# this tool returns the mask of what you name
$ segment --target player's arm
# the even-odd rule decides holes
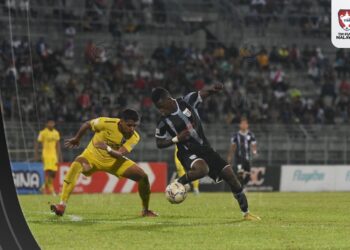
[[[184,129],[186,130],[181,131],[178,135],[170,139],[166,138],[162,138],[156,137],[156,143],[158,148],[165,148],[174,145],[174,144],[188,140],[190,136],[190,132],[188,129]]]
[[[61,149],[60,141],[58,141],[57,140],[56,145],[57,158],[59,162],[63,162],[62,154]]]
[[[95,147],[100,149],[105,150],[113,157],[118,158],[122,157],[130,153],[130,152],[127,148],[123,146],[121,147],[117,150],[113,149],[109,146],[103,141],[98,141],[100,142],[95,142],[93,143]]]
[[[42,144],[43,138],[43,133],[41,132],[40,131],[37,139],[34,144],[34,160],[37,161],[39,160],[39,149],[41,142]]]
[[[40,142],[36,141],[35,140],[34,147],[35,151],[34,152],[34,160],[37,161],[39,160],[39,150]]]
[[[229,165],[230,163],[230,166],[233,162],[233,158],[235,154],[237,147],[237,138],[234,134],[231,138],[231,144],[230,144],[227,156],[227,161]]]
[[[212,86],[206,89],[200,90],[199,95],[200,93],[201,98],[204,99],[210,96],[219,92],[224,88],[223,84],[219,83],[217,83]]]
[[[252,140],[251,142],[252,152],[255,157],[257,154],[257,143],[256,139],[254,135],[252,135]]]
[[[90,121],[86,121],[88,122],[83,123],[79,130],[78,131],[75,136],[69,139],[65,140],[65,144],[64,142],[65,147],[70,148],[75,148],[79,146],[81,138],[85,135],[88,130],[92,130],[92,126]]]
[[[231,165],[233,161],[233,157],[235,154],[236,148],[237,148],[236,144],[231,144],[229,147],[227,158],[227,162],[230,166]]]

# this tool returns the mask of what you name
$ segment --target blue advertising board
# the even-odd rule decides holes
[[[16,189],[18,194],[36,194],[40,193],[40,189],[44,182],[44,173],[42,163],[38,163],[16,162],[11,162],[12,175]]]

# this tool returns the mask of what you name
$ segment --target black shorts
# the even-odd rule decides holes
[[[222,180],[220,176],[222,169],[229,165],[225,160],[223,160],[219,154],[209,146],[194,146],[187,149],[181,148],[180,147],[177,153],[177,156],[179,160],[184,167],[186,171],[190,170],[194,162],[200,159],[202,159],[207,163],[209,168],[209,172],[208,176],[212,178],[214,181],[219,182]]]
[[[237,160],[235,163],[235,167],[234,167],[237,173],[238,172],[243,170],[245,172],[250,172],[251,170],[251,165],[250,161],[244,160]]]

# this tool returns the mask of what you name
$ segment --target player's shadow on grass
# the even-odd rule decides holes
[[[190,223],[184,223],[173,221],[163,221],[165,222],[154,221],[152,222],[151,220],[145,221],[140,221],[140,223],[129,224],[125,224],[121,223],[116,227],[115,228],[116,230],[133,231],[161,231],[164,229],[178,227],[182,228],[191,227],[205,227],[219,225],[217,226],[224,225],[235,225],[243,222],[245,221],[241,219],[239,220],[234,220],[226,222],[204,222],[196,223],[198,222]],[[109,231],[112,229],[100,230],[96,229],[96,230],[104,232],[105,231]]]

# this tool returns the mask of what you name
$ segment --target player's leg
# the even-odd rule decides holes
[[[249,220],[260,220],[260,218],[254,215],[249,212],[248,201],[241,184],[238,179],[230,165],[226,165],[221,171],[219,175],[230,187],[231,191],[232,192],[234,197],[237,201],[243,214],[244,214],[244,219]]]
[[[54,188],[54,187],[53,183],[56,175],[56,171],[50,170],[46,170],[45,173],[45,178],[46,178],[45,182],[46,188],[48,192],[49,193],[53,195],[56,195]]]
[[[66,175],[65,176],[62,191],[60,197],[60,203],[55,205],[50,206],[52,211],[56,213],[56,215],[62,216],[64,213],[66,205],[80,175],[83,172],[87,172],[91,170],[92,168],[86,158],[82,156],[78,156],[72,163]]]
[[[233,170],[233,168],[224,160],[221,157],[217,152],[210,148],[206,150],[205,160],[207,161],[210,168],[209,176],[214,179],[221,178],[228,184],[234,197],[237,201],[239,205],[240,209],[244,215],[245,220],[260,220],[260,218],[249,213],[248,201],[241,184]]]
[[[244,185],[244,170],[242,166],[241,162],[237,162],[235,169],[236,169],[237,177],[242,186]]]
[[[53,183],[57,169],[57,160],[55,157],[47,156],[45,157],[43,157],[43,161],[45,177],[44,184],[44,190],[46,194],[51,194],[56,195],[54,189]]]
[[[182,184],[185,185],[193,181],[201,179],[209,173],[209,167],[207,163],[202,159],[201,158],[197,158],[191,163],[190,168],[186,173],[186,174],[179,178],[177,181]]]
[[[185,169],[181,163],[178,157],[177,158],[177,154],[178,150],[175,150],[174,158],[177,174],[179,178],[185,175],[186,173]],[[190,185],[188,184],[186,184],[185,187],[188,192],[190,189]]]
[[[85,157],[80,156],[75,159],[73,163],[71,163],[70,167],[66,175],[65,175],[61,196],[61,204],[66,204],[74,188],[79,177],[82,172],[88,172],[93,167],[91,167],[89,162],[88,161]]]
[[[251,178],[251,172],[250,174],[251,168],[250,163],[251,162],[247,161],[243,164],[244,174],[243,183],[243,187],[247,185]]]
[[[192,182],[193,188],[193,190],[195,194],[199,194],[199,180],[196,180]]]
[[[149,210],[149,204],[151,191],[148,176],[139,166],[130,160],[127,160],[128,162],[132,162],[133,164],[125,169],[126,170],[122,170],[123,166],[119,168],[116,174],[118,176],[119,176],[130,179],[138,183],[138,190],[142,203],[142,216],[153,217],[159,216],[156,213],[151,210]],[[127,164],[129,163],[125,163],[123,164]]]

